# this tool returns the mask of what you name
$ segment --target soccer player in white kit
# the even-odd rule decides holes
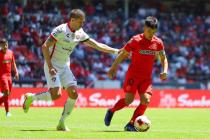
[[[45,74],[49,90],[47,92],[37,93],[38,94],[26,93],[25,96],[25,100],[23,104],[23,108],[24,112],[28,112],[30,106],[34,100],[46,100],[46,101],[58,99],[61,95],[61,90],[63,86],[68,93],[68,98],[64,106],[63,112],[59,121],[57,128],[57,130],[66,131],[70,130],[65,126],[65,120],[67,116],[71,113],[74,107],[76,100],[78,96],[77,91],[77,82],[75,78],[70,69],[70,59],[69,57],[73,50],[76,45],[81,42],[87,46],[91,47],[100,51],[112,54],[118,54],[119,50],[110,47],[104,44],[98,42],[92,39],[83,31],[82,27],[85,20],[85,15],[83,11],[79,9],[73,9],[70,14],[70,18],[69,22],[60,25],[54,28],[51,34],[47,39],[43,45],[42,48],[43,55],[45,60],[44,69]]]

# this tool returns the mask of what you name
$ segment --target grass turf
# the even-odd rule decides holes
[[[55,130],[62,110],[61,108],[31,108],[29,113],[25,114],[21,108],[11,108],[12,117],[6,118],[4,110],[1,106],[0,113],[0,139],[210,139],[210,109],[153,109],[149,108],[146,113],[152,122],[152,126],[151,129],[144,133],[138,132],[139,133],[123,132],[124,125],[128,122],[132,114],[134,109],[124,109],[115,113],[110,127],[106,127],[103,122],[104,116],[106,109],[102,109],[84,108],[82,109],[78,108],[74,110],[71,116],[67,119],[66,124],[72,131],[67,132],[57,131]]]

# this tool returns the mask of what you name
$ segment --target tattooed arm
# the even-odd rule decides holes
[[[53,75],[57,74],[56,73],[56,70],[53,66],[50,59],[49,47],[55,46],[54,45],[56,42],[55,38],[54,40],[53,37],[49,36],[45,42],[42,46],[42,50],[44,58],[48,66],[50,74]]]

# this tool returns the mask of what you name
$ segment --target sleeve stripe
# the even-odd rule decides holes
[[[56,41],[58,40],[51,34],[50,33],[50,37]]]
[[[166,55],[165,51],[163,50],[162,50],[158,52],[160,53],[158,54],[162,55]]]
[[[82,41],[79,42],[84,42],[90,39],[88,38]]]

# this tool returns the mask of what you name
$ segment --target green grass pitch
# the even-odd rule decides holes
[[[151,129],[144,133],[138,132],[133,133],[129,132],[124,132],[123,128],[130,118],[134,110],[131,108],[122,110],[117,112],[114,116],[110,127],[106,127],[103,122],[104,116],[106,109],[89,108],[78,108],[74,109],[72,115],[66,120],[66,125],[72,130],[68,132],[56,131],[55,129],[59,119],[62,109],[60,108],[31,108],[29,113],[25,114],[21,108],[11,108],[12,117],[6,118],[5,113],[3,107],[1,107],[0,112],[0,139],[210,139],[210,109],[155,109],[149,108],[145,114],[149,117],[152,122],[152,126]]]

